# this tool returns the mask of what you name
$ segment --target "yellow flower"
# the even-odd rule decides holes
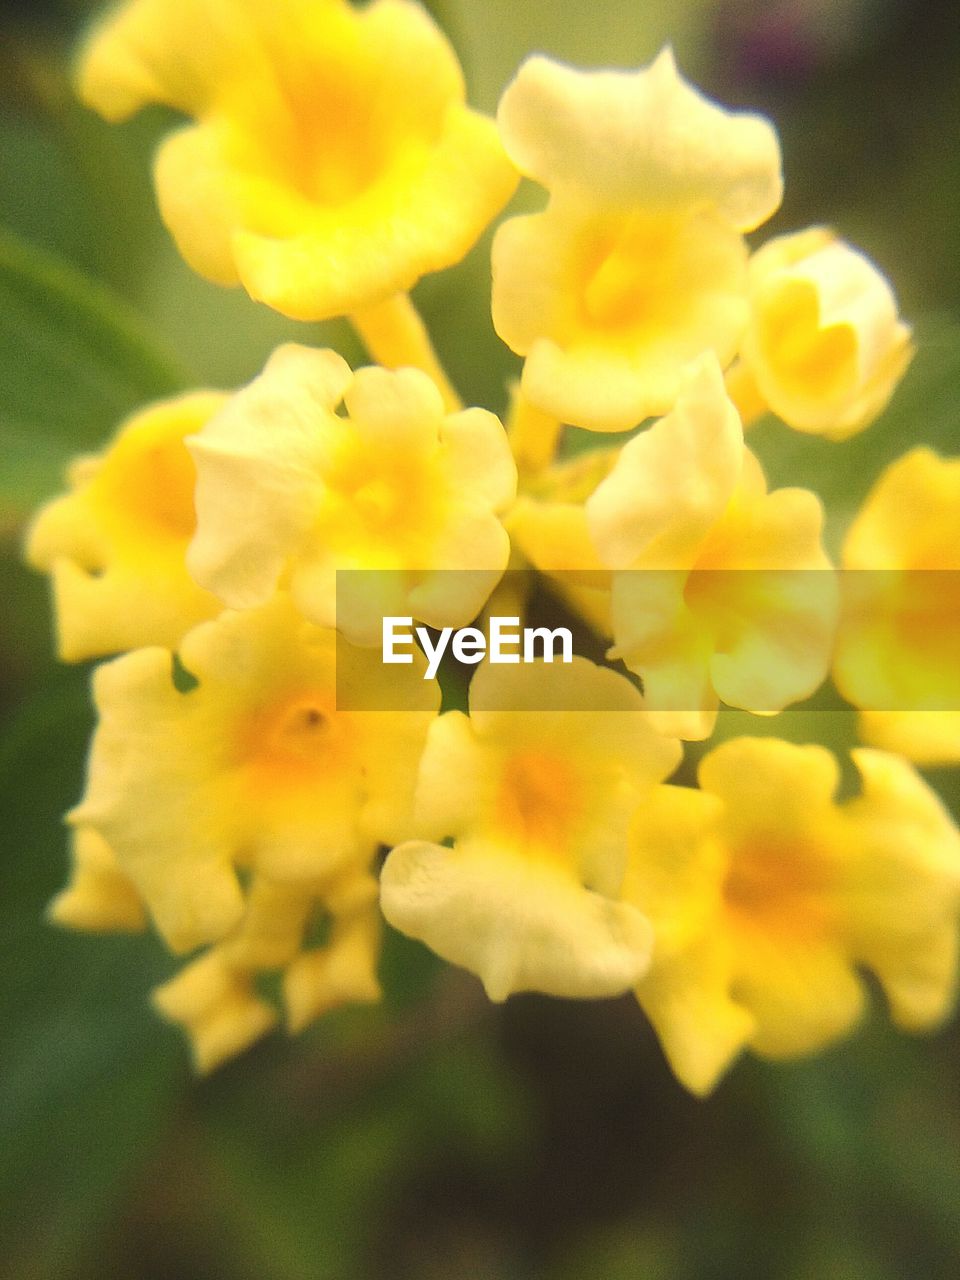
[[[848,532],[843,549],[845,603],[834,666],[834,678],[843,696],[861,709],[860,731],[867,743],[903,753],[920,764],[960,763],[960,532],[960,458],[943,459],[927,448],[917,448],[900,457],[882,473]]]
[[[534,500],[522,495],[511,511],[507,522],[512,542],[535,569],[549,578],[558,595],[599,634],[609,639],[612,635],[611,607],[611,574],[598,558],[591,542],[583,504]]]
[[[464,625],[477,615],[507,565],[510,541],[496,513],[514,498],[516,470],[500,420],[480,408],[446,415],[437,387],[420,371],[365,368],[354,374],[336,353],[286,345],[274,353],[262,374],[189,442],[197,465],[197,532],[187,560],[196,579],[233,608],[247,608],[267,601],[280,581],[285,581],[303,614],[320,625],[337,626],[360,643],[378,644],[385,615],[411,615],[433,626]],[[337,570],[381,571],[367,574],[337,599]],[[335,413],[342,399],[348,416]]]
[[[276,1014],[272,1006],[256,994],[251,976],[231,967],[215,947],[190,964],[179,974],[153,993],[154,1007],[168,1020],[181,1024],[190,1038],[196,1071],[206,1074],[225,1061],[240,1053],[273,1028],[276,1022]]]
[[[741,422],[726,395],[716,358],[704,356],[688,373],[674,412],[624,445],[615,467],[585,503],[589,528],[601,560],[613,570],[612,615],[615,651],[643,679],[648,705],[662,731],[694,740],[711,734],[720,700],[757,713],[771,713],[814,692],[829,670],[836,616],[836,585],[820,541],[823,510],[815,494],[798,488],[768,492],[760,464],[744,446]]]
[[[535,569],[549,578],[552,589],[599,634],[608,639],[612,637],[610,613],[611,573],[599,558],[590,536],[584,502],[610,472],[619,454],[619,448],[593,449],[543,468],[534,476],[527,476],[523,490],[505,518],[516,560],[523,558]]]
[[[226,614],[189,632],[179,650],[183,665],[198,683],[184,692],[175,684],[171,652],[158,648],[141,649],[102,666],[93,684],[100,717],[91,752],[86,796],[71,817],[75,826],[92,828],[110,845],[120,869],[136,887],[161,935],[174,952],[221,940],[243,919],[244,903],[240,874],[254,873],[286,884],[335,882],[350,870],[366,870],[378,844],[410,836],[408,820],[420,750],[440,697],[435,684],[422,678],[424,663],[386,670],[375,653],[335,644],[335,634],[304,623],[286,598],[279,596],[260,610]],[[337,712],[338,689],[345,699],[373,690],[372,705],[403,706],[402,712]]]
[[[947,1015],[953,996],[957,954],[957,917],[960,904],[960,833],[935,795],[902,758],[865,748],[853,752],[862,780],[862,794],[840,805],[834,800],[840,771],[828,750],[770,739],[741,738],[724,744],[703,759],[699,773],[701,791],[663,786],[637,811],[631,831],[631,852],[623,897],[651,918],[657,939],[653,967],[637,988],[637,996],[657,1030],[673,1070],[690,1090],[705,1094],[744,1046],[776,1059],[813,1052],[849,1031],[866,1003],[861,968],[872,971],[885,991],[894,1022],[908,1030],[928,1029]]]
[[[148,407],[129,418],[103,456],[76,459],[69,472],[71,492],[43,506],[29,532],[25,550],[30,564],[52,574],[60,656],[68,662],[153,644],[175,646],[187,629],[221,611],[219,602],[195,583],[186,570],[185,555],[195,527],[194,504],[195,467],[183,442],[185,436],[200,429],[226,402],[225,394],[198,392]]]
[[[510,195],[517,179],[500,146],[493,123],[465,107],[463,78],[453,50],[423,8],[409,0],[378,0],[360,10],[341,0],[132,0],[95,29],[79,63],[78,82],[82,99],[110,120],[123,120],[151,101],[167,104],[197,120],[168,137],[157,154],[155,176],[161,214],[189,265],[220,285],[243,284],[251,296],[294,318],[312,320],[348,314],[411,287],[422,275],[459,262]]]
[[[679,76],[671,52],[665,49],[650,67],[633,72],[580,72],[539,57],[529,58],[503,96],[497,116],[506,149],[521,170],[548,188],[551,197],[544,213],[510,219],[497,231],[493,252],[493,320],[498,333],[514,351],[526,357],[521,386],[525,398],[562,421],[599,431],[620,431],[672,408],[685,364],[708,349],[725,365],[734,357],[747,320],[747,254],[742,233],[764,222],[777,209],[782,191],[778,142],[773,127],[759,116],[729,113],[703,98]]]
[[[254,876],[241,921],[222,943],[210,948],[153,993],[153,1004],[165,1018],[181,1025],[190,1037],[196,1069],[205,1074],[250,1045],[273,1027],[278,1017],[272,1005],[256,994],[255,980],[258,973],[280,971],[289,1031],[297,1032],[322,1013],[343,1003],[368,1003],[380,999],[380,988],[376,975],[380,938],[376,880],[362,872],[332,885],[275,883],[261,876]],[[307,932],[317,920],[331,921],[328,942],[318,946],[304,946]]]
[[[633,808],[680,760],[680,744],[662,738],[649,726],[640,695],[626,678],[576,657],[570,665],[480,666],[470,687],[470,717],[454,711],[432,724],[417,789],[416,824],[434,839],[454,838],[452,849],[421,839],[399,845],[387,858],[381,876],[381,905],[388,922],[481,977],[490,999],[503,1000],[512,992],[527,990],[579,997],[617,994],[632,987],[649,963],[652,935],[643,914],[617,900],[625,865],[627,828]]]
[[[142,900],[133,883],[119,868],[115,855],[103,838],[91,828],[80,826],[73,831],[72,848],[72,866],[70,882],[49,904],[48,916],[56,924],[79,930],[139,932],[146,927],[147,917]]]
[[[886,406],[914,354],[910,328],[899,320],[896,300],[888,282],[868,258],[826,228],[818,227],[772,240],[751,257],[750,265],[751,315],[742,350],[744,365],[766,405],[794,429],[842,441],[869,425]]]

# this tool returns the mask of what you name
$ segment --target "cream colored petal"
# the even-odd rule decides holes
[[[913,355],[910,329],[898,320],[896,299],[886,279],[868,258],[824,228],[813,228],[763,245],[751,261],[752,321],[744,338],[743,354],[761,394],[771,409],[796,429],[841,440],[864,428],[884,409]]]
[[[416,793],[415,822],[417,834],[438,841],[475,829],[494,805],[498,778],[498,760],[478,744],[473,720],[459,711],[450,711],[438,717],[430,726],[421,762]]]
[[[661,735],[670,738],[677,738],[685,742],[694,742],[705,741],[711,737],[715,729],[719,712],[719,700],[706,694],[699,709],[683,711],[659,710],[650,710],[651,723]]]
[[[832,601],[836,594],[830,561],[822,546],[824,507],[818,496],[808,489],[784,488],[767,493],[762,470],[751,451],[745,448],[739,490],[721,522],[714,529],[697,564],[698,578],[702,575],[705,587],[711,570],[718,570],[718,580],[723,584],[725,571],[732,583],[738,572],[783,572],[785,580],[788,571],[823,586],[824,601]]]
[[[416,649],[412,665],[400,668],[383,665],[379,651],[360,650],[340,639],[337,645],[337,704],[345,711],[353,707],[359,710],[352,724],[359,750],[366,761],[365,798],[360,817],[361,831],[378,844],[393,844],[414,834],[413,806],[418,773],[428,734],[435,726],[440,705],[440,690],[436,680],[425,680],[426,661]]]
[[[322,475],[324,463],[342,430],[332,411],[353,377],[346,363],[333,352],[290,346],[275,351],[262,375],[235,396],[201,433],[187,441],[197,465],[197,530],[188,554],[188,565],[195,578],[231,607],[246,608],[267,602],[289,557],[296,554],[316,521],[323,492]]]
[[[324,625],[335,626],[350,643],[366,648],[381,647],[384,618],[409,616],[410,578],[401,564],[379,568],[371,567],[367,558],[359,550],[349,557],[341,553],[337,555],[319,550],[315,560],[308,560],[295,568],[291,578],[291,596],[305,616]]]
[[[504,92],[497,116],[506,149],[520,169],[548,187],[572,186],[600,202],[664,208],[713,206],[736,227],[748,231],[767,219],[779,205],[782,192],[779,146],[773,126],[760,116],[729,112],[706,99],[680,77],[671,51],[665,48],[651,66],[635,71],[579,71],[538,55],[528,59]]]
[[[263,804],[261,814],[251,815],[249,826],[256,850],[250,855],[251,863],[258,873],[280,882],[295,884],[313,880],[319,876],[340,875],[352,867],[369,864],[376,852],[377,843],[363,832],[360,817],[364,803],[364,789],[358,765],[342,779],[317,778],[312,788],[296,806],[286,804],[280,795],[274,804]]]
[[[673,361],[666,370],[654,360],[648,360],[644,368],[637,371],[628,355],[597,340],[588,346],[565,348],[550,337],[538,337],[530,347],[522,376],[522,391],[536,407],[560,420],[597,432],[620,432],[632,429],[654,413],[665,412],[675,396],[677,379]]]
[[[499,1002],[515,991],[534,990],[556,995],[586,997],[618,994],[634,985],[647,968],[653,940],[650,925],[636,909],[589,892],[549,865],[506,855],[481,844],[450,850],[421,841],[398,846],[387,858],[381,876],[381,905],[388,921],[402,931],[425,942],[442,957],[479,975],[490,998]]]
[[[722,375],[714,358],[705,357],[692,367],[674,412],[626,444],[615,467],[585,504],[590,532],[601,559],[611,567],[629,569],[642,560],[647,569],[689,568],[711,525],[719,518],[736,488],[742,467],[743,451],[741,422],[724,391]]]
[[[491,749],[504,753],[555,748],[571,759],[585,776],[614,762],[637,785],[648,785],[661,780],[675,768],[680,759],[680,744],[665,740],[652,729],[647,705],[635,684],[621,674],[574,654],[571,663],[542,662],[512,665],[480,664],[470,685],[470,722],[479,739]]]
[[[359,369],[344,394],[345,407],[366,447],[389,454],[429,455],[436,450],[438,437],[443,428],[445,415],[441,393],[432,380],[418,369],[408,368],[392,371],[377,366]]]
[[[714,634],[709,615],[700,616],[691,609],[685,596],[692,575],[685,570],[649,569],[625,569],[613,572],[611,587],[611,613],[616,644],[608,656],[621,657],[633,668],[640,670],[647,664],[676,665],[679,661],[701,665],[708,661],[714,645]]]
[[[651,663],[644,666],[649,689],[650,721],[657,733],[667,738],[676,738],[686,742],[706,741],[715,729],[719,708],[719,699],[713,691],[708,678],[698,667],[682,663],[665,663],[655,667]]]
[[[546,212],[509,218],[498,227],[493,239],[491,253],[492,285],[492,320],[498,335],[517,354],[528,355],[536,342],[544,335],[551,335],[561,342],[576,330],[576,295],[582,272],[581,264],[590,249],[597,253],[599,236],[593,225],[593,212],[576,207],[566,212],[551,205]]]
[[[600,342],[591,348],[566,350],[549,336],[539,337],[530,345],[521,380],[523,393],[536,407],[561,421],[599,432],[617,432],[633,429],[647,416],[645,396],[647,389],[631,368],[628,360],[612,355]]]
[[[511,509],[505,521],[513,544],[534,567],[550,577],[552,586],[566,603],[601,636],[610,637],[612,633],[610,613],[610,572],[601,563],[589,536],[584,508],[579,504],[549,501],[537,501],[523,494]]]
[[[821,686],[829,671],[831,646],[834,630],[829,612],[824,617],[822,589],[804,582],[795,575],[788,578],[778,575],[778,580],[768,587],[760,586],[766,597],[761,607],[755,603],[748,623],[726,651],[714,654],[710,662],[710,680],[720,700],[729,705],[760,714],[775,714],[791,704],[809,697]]]

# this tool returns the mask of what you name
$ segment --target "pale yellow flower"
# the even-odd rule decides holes
[[[625,866],[627,829],[634,806],[680,761],[679,744],[659,736],[649,724],[639,693],[625,677],[576,657],[570,665],[481,666],[470,686],[470,718],[456,711],[444,715],[432,725],[417,787],[416,824],[431,839],[453,838],[452,848],[420,839],[399,845],[387,858],[381,877],[381,904],[388,922],[481,977],[490,999],[503,1000],[512,992],[527,990],[581,997],[617,994],[632,987],[649,963],[652,935],[643,914],[617,900]]]
[[[281,883],[334,883],[350,871],[366,870],[378,844],[410,836],[409,817],[419,753],[440,698],[435,682],[423,680],[423,660],[402,668],[384,668],[377,653],[336,644],[336,633],[304,623],[287,599],[280,595],[260,610],[226,614],[191,631],[180,646],[180,660],[198,684],[182,692],[175,682],[171,652],[158,648],[141,649],[102,666],[93,684],[100,719],[91,750],[87,791],[71,820],[79,827],[93,827],[111,847],[120,870],[136,887],[162,937],[175,952],[221,940],[240,923],[245,910],[240,875],[252,872]],[[345,703],[362,693],[375,705],[406,708],[399,711],[337,711],[338,689]]]
[[[712,731],[720,701],[759,713],[772,713],[814,692],[828,672],[835,628],[836,585],[821,543],[822,507],[814,493],[797,488],[768,491],[760,465],[744,444],[740,419],[724,392],[722,377],[714,357],[703,357],[688,373],[674,412],[625,444],[616,465],[586,502],[587,523],[601,561],[612,570],[612,619],[616,653],[643,679],[647,703],[664,732],[693,740],[707,737]]]
[[[447,415],[436,386],[420,371],[365,368],[354,374],[336,353],[286,345],[274,353],[261,376],[242,392],[189,443],[197,465],[197,532],[187,559],[195,578],[231,607],[246,608],[264,603],[282,581],[305,616],[321,625],[336,626],[361,643],[379,644],[383,615],[410,615],[433,626],[465,625],[479,612],[507,565],[510,541],[496,513],[512,501],[517,473],[500,420],[481,408]],[[373,571],[353,578],[353,588],[337,594],[337,571]],[[343,400],[346,417],[335,412]]]
[[[923,446],[900,457],[882,473],[848,532],[843,549],[845,604],[834,665],[834,678],[843,696],[862,709],[859,726],[865,742],[902,753],[920,764],[960,763],[960,458],[943,458]]]
[[[277,1015],[272,1005],[256,994],[251,975],[230,966],[218,949],[214,948],[184,968],[182,972],[153,992],[153,1002],[157,1011],[170,1021],[180,1024],[189,1036],[196,1070],[204,1074],[248,1048],[276,1025]]]
[[[113,444],[100,456],[78,458],[69,469],[70,492],[47,503],[37,515],[27,536],[26,557],[33,566],[50,573],[52,578],[60,657],[69,662],[152,644],[175,646],[187,629],[221,611],[218,600],[198,586],[187,571],[184,557],[195,528],[194,503],[195,468],[183,438],[201,428],[228,399],[222,393],[198,392],[150,406],[136,413],[122,426]]]
[[[887,280],[867,257],[822,226],[777,238],[764,245],[750,260],[750,322],[742,343],[743,364],[768,408],[797,430],[842,440],[867,427],[886,406],[914,354],[910,328],[899,319],[896,299]]]
[[[565,422],[600,431],[626,430],[650,415],[668,412],[676,398],[684,365],[704,351],[713,351],[724,366],[733,358],[747,321],[747,253],[742,233],[763,223],[778,207],[782,189],[778,143],[772,125],[758,116],[727,112],[704,98],[680,77],[669,49],[649,67],[632,72],[580,72],[539,57],[529,58],[504,94],[497,117],[506,149],[521,170],[548,188],[551,200],[543,213],[510,219],[497,231],[493,252],[493,320],[499,335],[525,359],[521,391],[534,406]]]
[[[147,926],[147,915],[141,898],[134,884],[120,869],[113,851],[99,833],[89,827],[79,826],[74,830],[71,847],[71,874],[69,884],[48,904],[48,917],[58,925],[81,930],[139,932]]]
[[[337,0],[131,0],[94,30],[78,66],[81,98],[111,121],[125,119],[147,103],[162,102],[197,120],[166,138],[156,157],[155,178],[161,214],[188,263],[203,276],[223,285],[242,283],[252,296],[297,319],[311,320],[352,313],[411,287],[422,275],[459,262],[511,194],[517,178],[502,151],[493,122],[466,108],[462,75],[453,50],[425,10],[410,0],[377,0],[361,9]]]
[[[284,884],[254,875],[240,923],[221,943],[209,949],[153,993],[153,1004],[164,1017],[182,1026],[190,1038],[196,1069],[205,1074],[259,1039],[276,1024],[278,1014],[271,1003],[257,995],[255,981],[259,973],[282,972],[281,989],[290,1032],[298,1031],[322,1013],[344,1003],[369,1003],[381,997],[376,971],[380,947],[379,913],[376,908],[377,881],[367,873],[353,873],[340,882]],[[306,936],[317,920],[330,921],[329,938],[321,945],[308,945]]]
[[[853,754],[863,782],[860,795],[839,805],[835,799],[840,776],[835,759],[823,747],[746,737],[725,743],[705,757],[699,769],[700,790],[661,786],[635,813],[623,898],[650,917],[657,935],[653,966],[636,993],[657,1031],[673,1070],[690,1090],[706,1094],[743,1047],[776,1059],[814,1052],[849,1031],[863,1011],[867,997],[860,969],[870,970],[882,984],[895,1023],[912,1032],[932,1027],[948,1013],[954,994],[960,900],[960,833],[934,793],[902,758],[863,748]]]

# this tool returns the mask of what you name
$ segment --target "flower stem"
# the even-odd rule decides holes
[[[745,432],[768,412],[768,406],[760,392],[753,375],[743,361],[739,360],[726,372],[725,379],[726,392],[739,412]]]
[[[462,402],[442,367],[424,322],[408,294],[398,293],[384,301],[356,312],[348,318],[373,359],[387,368],[414,367],[428,374],[438,387],[448,411],[455,412],[463,408]]]
[[[544,470],[554,459],[562,425],[560,421],[532,405],[523,394],[518,383],[511,386],[511,400],[507,423],[507,430],[518,467],[523,474],[535,474]]]

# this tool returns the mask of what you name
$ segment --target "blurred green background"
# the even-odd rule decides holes
[[[0,1275],[6,1280],[360,1280],[378,1277],[576,1280],[952,1280],[960,1274],[960,1033],[956,1025],[922,1042],[889,1030],[880,1003],[857,1036],[816,1060],[779,1067],[745,1059],[705,1103],[689,1098],[670,1077],[653,1036],[632,999],[584,1004],[521,996],[493,1009],[471,977],[441,967],[420,947],[391,934],[383,966],[384,1006],[334,1015],[293,1042],[278,1035],[203,1083],[192,1079],[181,1038],[148,1011],[145,993],[172,968],[155,939],[69,937],[42,922],[43,906],[66,876],[61,814],[80,795],[90,718],[86,671],[53,662],[45,584],[18,563],[23,524],[36,502],[58,489],[64,460],[103,441],[130,408],[185,385],[232,386],[253,376],[278,340],[331,342],[353,361],[361,354],[344,327],[300,326],[190,275],[155,217],[148,155],[171,119],[159,109],[111,129],[72,102],[65,68],[90,6],[83,3],[15,4],[0,4],[0,683],[2,816],[0,890]],[[788,195],[770,231],[834,222],[889,273],[919,336],[919,354],[890,411],[865,435],[838,447],[762,425],[753,437],[775,481],[812,484],[829,503],[832,545],[880,467],[919,440],[960,453],[960,23],[952,6],[896,0],[572,0],[439,0],[431,7],[460,50],[475,103],[490,110],[521,57],[536,48],[584,65],[639,65],[671,39],[685,72],[719,100],[767,111],[781,128]],[[457,269],[422,283],[416,295],[466,400],[499,410],[514,362],[489,327],[488,239]],[[770,732],[842,747],[853,741],[851,716],[814,705],[768,722],[727,714],[720,733]],[[952,805],[960,802],[956,770],[928,774]]]

